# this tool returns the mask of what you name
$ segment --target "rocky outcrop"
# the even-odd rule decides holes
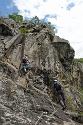
[[[0,19],[0,34],[4,36],[7,36],[12,35],[10,36],[14,35],[12,33],[12,31],[9,27],[5,22],[2,22],[4,21]]]
[[[69,40],[62,39],[58,36],[55,36],[58,38],[54,41],[53,45],[54,43],[55,48],[56,48],[58,53],[59,59],[64,67],[66,71],[67,70],[68,72],[71,71],[71,65],[72,65],[75,53],[74,49],[71,47],[68,41]]]
[[[3,33],[0,34],[0,48],[1,46],[0,55],[0,86],[1,91],[0,98],[0,121],[2,125],[9,124],[26,125],[24,124],[31,125],[49,125],[47,124],[54,125],[71,125],[82,125],[83,121],[81,120],[82,116],[78,114],[77,116],[73,115],[69,114],[66,110],[66,113],[61,110],[58,104],[57,104],[52,101],[52,97],[49,98],[47,94],[52,83],[53,79],[58,79],[61,83],[62,81],[63,86],[68,85],[66,86],[65,91],[67,103],[69,110],[71,110],[76,111],[76,110],[80,111],[83,107],[82,97],[81,93],[76,90],[78,88],[82,85],[82,66],[83,64],[74,64],[74,55],[75,53],[73,49],[70,45],[68,41],[60,38],[59,36],[56,36],[54,32],[49,26],[41,24],[38,25],[29,23],[31,24],[22,23],[16,27],[15,35],[14,33],[13,36],[8,35],[7,37],[3,35]],[[25,55],[27,56],[30,62],[31,68],[26,72],[28,73],[24,74],[21,60],[24,54]],[[26,28],[27,30],[26,37],[24,34],[20,33],[20,28]],[[12,21],[11,23],[3,24],[11,27]],[[13,28],[12,26],[12,31],[14,31],[16,26],[15,24]],[[78,116],[80,120],[76,121],[76,120]],[[79,77],[77,77],[78,75],[77,74],[79,73]]]
[[[81,83],[77,86],[81,86],[79,87],[83,88],[83,76],[82,78],[83,74],[83,64],[79,62],[77,64],[78,69],[78,73],[77,71],[79,77],[80,77],[79,83]]]

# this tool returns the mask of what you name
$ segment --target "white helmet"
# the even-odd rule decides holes
[[[27,56],[24,56],[25,59],[27,59]]]
[[[57,80],[54,80],[54,82],[57,82]]]

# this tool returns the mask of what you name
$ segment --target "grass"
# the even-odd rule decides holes
[[[83,94],[83,89],[78,89],[79,92]]]
[[[78,62],[83,63],[83,58],[74,58],[74,62]]]

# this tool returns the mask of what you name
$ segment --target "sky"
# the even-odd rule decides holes
[[[83,0],[0,0],[0,15],[1,15],[7,18],[8,14],[13,14],[11,13],[16,12],[22,15],[24,19],[33,18],[31,17],[37,16],[40,18],[38,19],[43,19],[49,22],[54,25],[57,30],[55,30],[55,35],[56,35],[69,41],[70,45],[72,46],[75,51],[75,58],[83,58],[83,33],[82,35],[83,31]]]

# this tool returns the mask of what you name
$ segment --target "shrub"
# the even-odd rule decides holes
[[[19,13],[14,13],[12,14],[8,14],[8,17],[12,19],[17,23],[23,22],[23,16],[18,14]]]
[[[74,62],[78,62],[83,63],[83,58],[74,58]]]
[[[28,30],[26,28],[22,28],[20,29],[21,33],[23,33],[25,36],[27,32],[28,34]]]

